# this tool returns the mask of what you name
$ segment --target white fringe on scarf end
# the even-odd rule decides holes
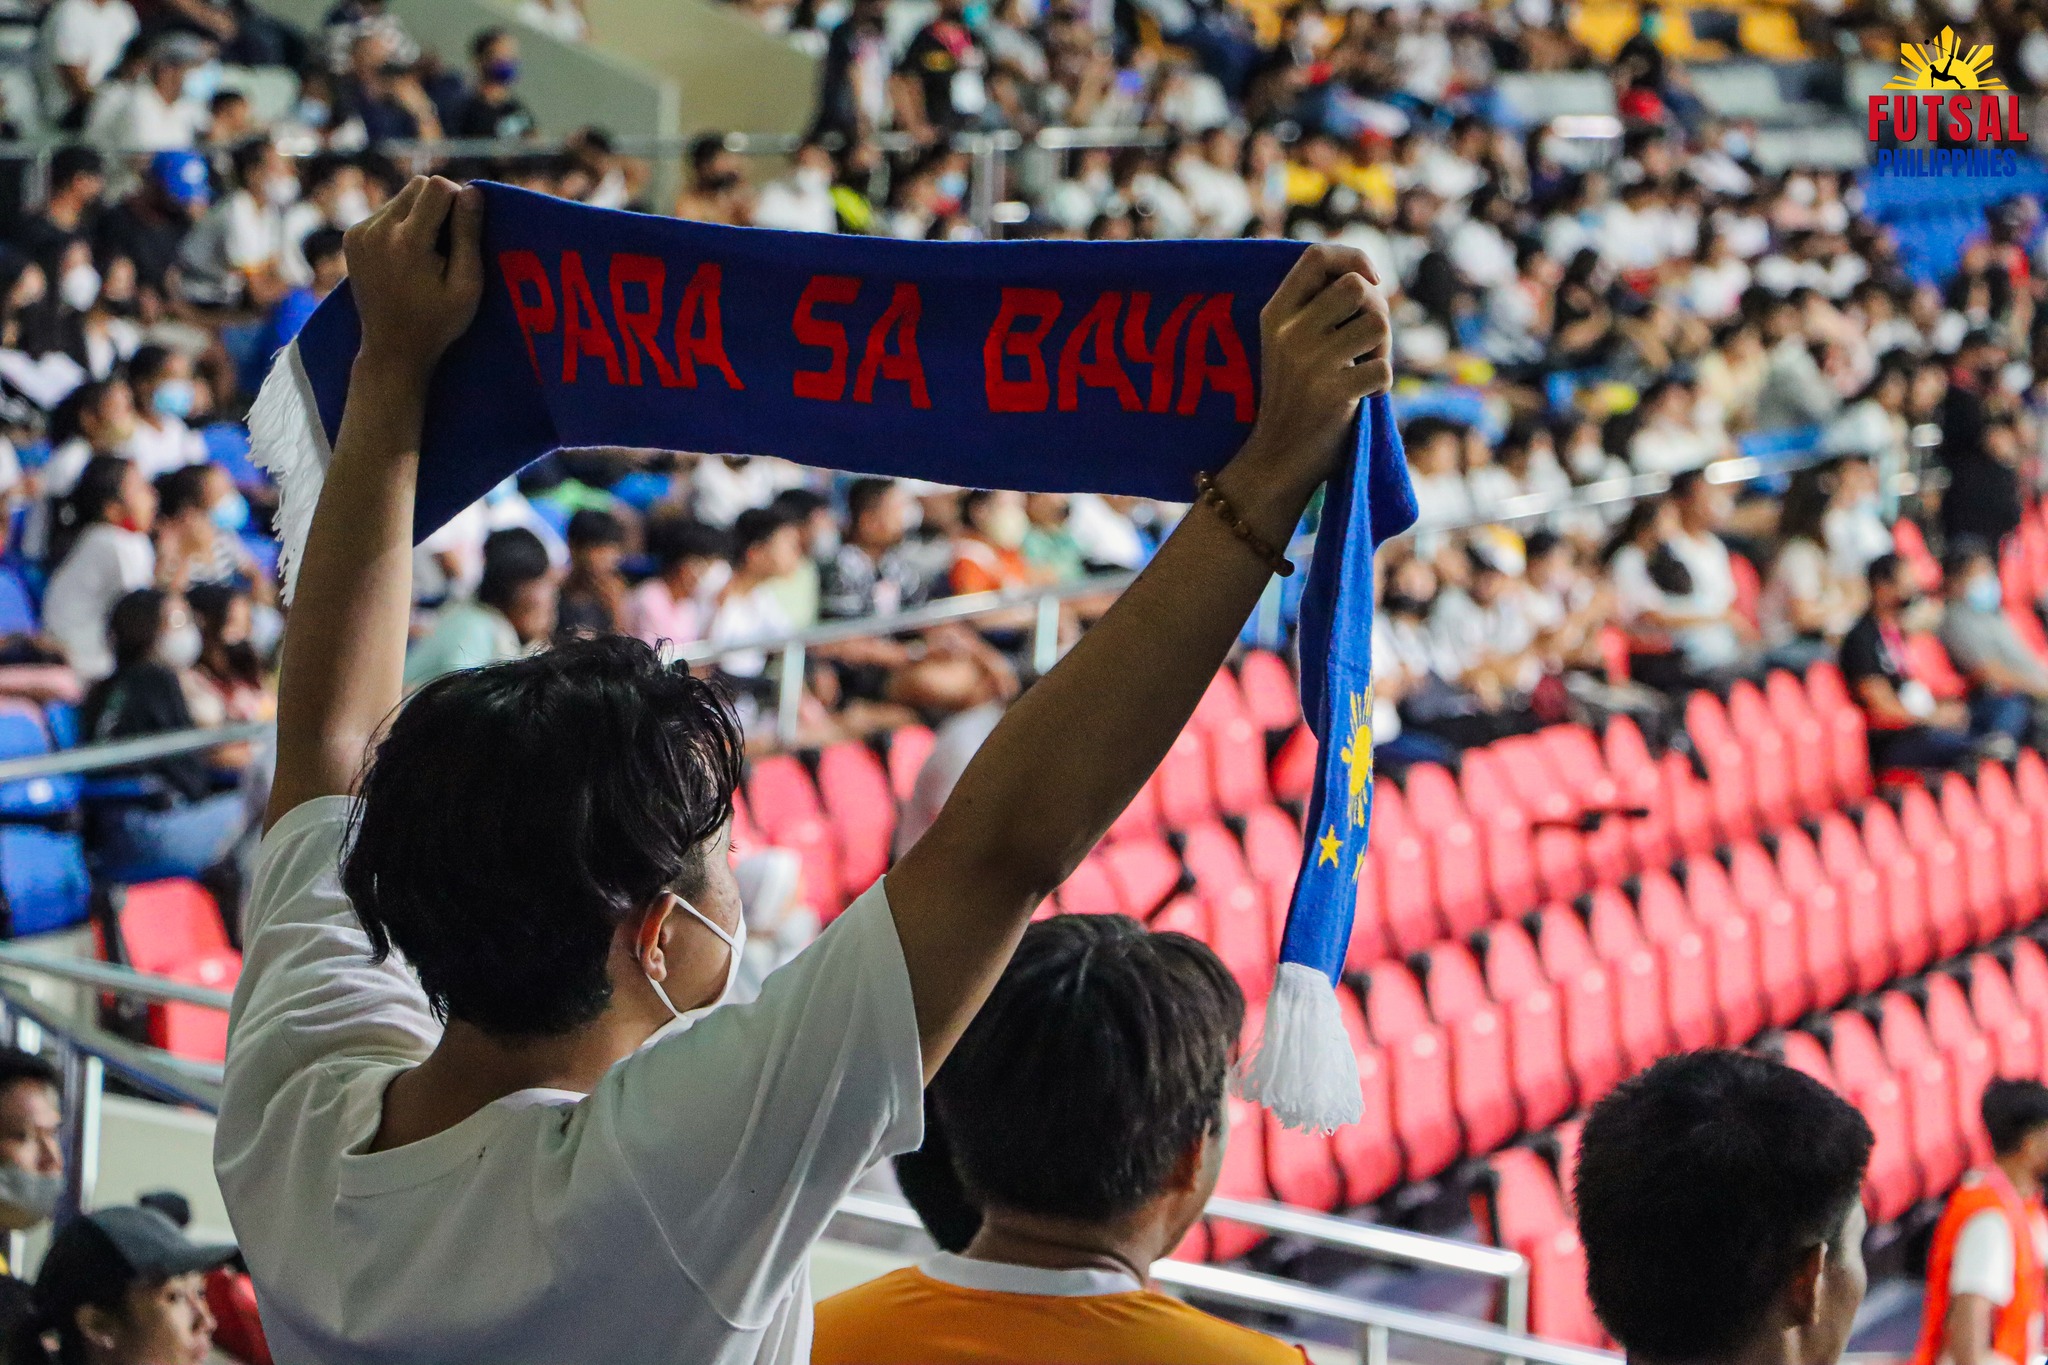
[[[296,577],[332,453],[320,417],[316,401],[295,341],[278,354],[248,415],[253,463],[269,472],[279,486],[280,502],[277,520],[284,602],[292,601]]]
[[[1279,966],[1265,1016],[1263,1033],[1254,1050],[1241,1059],[1234,1082],[1237,1094],[1267,1107],[1286,1127],[1323,1134],[1360,1120],[1363,1108],[1358,1065],[1331,981],[1323,972],[1299,963],[1283,962]]]

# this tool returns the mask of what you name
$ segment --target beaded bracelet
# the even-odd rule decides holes
[[[1217,486],[1212,476],[1204,470],[1196,475],[1198,502],[1212,508],[1228,530],[1270,566],[1273,572],[1282,577],[1291,576],[1295,571],[1295,565],[1251,528]]]

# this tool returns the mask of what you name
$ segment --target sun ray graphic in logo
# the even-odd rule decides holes
[[[1349,701],[1349,732],[1346,744],[1339,752],[1339,758],[1345,764],[1347,781],[1347,814],[1351,827],[1364,827],[1367,816],[1367,801],[1373,774],[1372,692],[1369,685],[1363,692],[1352,692]]]
[[[1960,42],[1952,28],[1944,27],[1933,44],[1901,43],[1901,54],[1905,72],[1892,78],[1884,88],[1888,90],[1915,90],[2002,91],[2007,88],[2000,77],[1990,72],[1994,49],[1989,44],[1975,44],[1966,52],[1960,51]]]

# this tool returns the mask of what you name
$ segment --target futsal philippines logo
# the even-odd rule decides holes
[[[1875,172],[1903,176],[1954,175],[1960,176],[2011,175],[2018,173],[2018,145],[2030,141],[2020,115],[2019,99],[1991,69],[1993,48],[1981,43],[1963,52],[1953,29],[1945,27],[1933,44],[1901,43],[1903,72],[1886,83],[1885,93],[1869,96],[1868,137],[1879,142],[1887,126],[1895,139],[1906,143],[1923,136],[1949,145],[1929,148],[1882,148],[1875,153]]]

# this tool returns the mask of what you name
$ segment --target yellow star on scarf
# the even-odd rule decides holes
[[[1317,862],[1318,866],[1327,863],[1333,866],[1340,866],[1339,856],[1341,845],[1332,824],[1318,842],[1319,851]]]
[[[1346,771],[1347,800],[1346,808],[1349,821],[1354,826],[1364,826],[1367,817],[1369,793],[1373,775],[1372,693],[1369,686],[1361,693],[1353,692],[1349,698],[1350,726],[1348,740],[1338,753]]]

